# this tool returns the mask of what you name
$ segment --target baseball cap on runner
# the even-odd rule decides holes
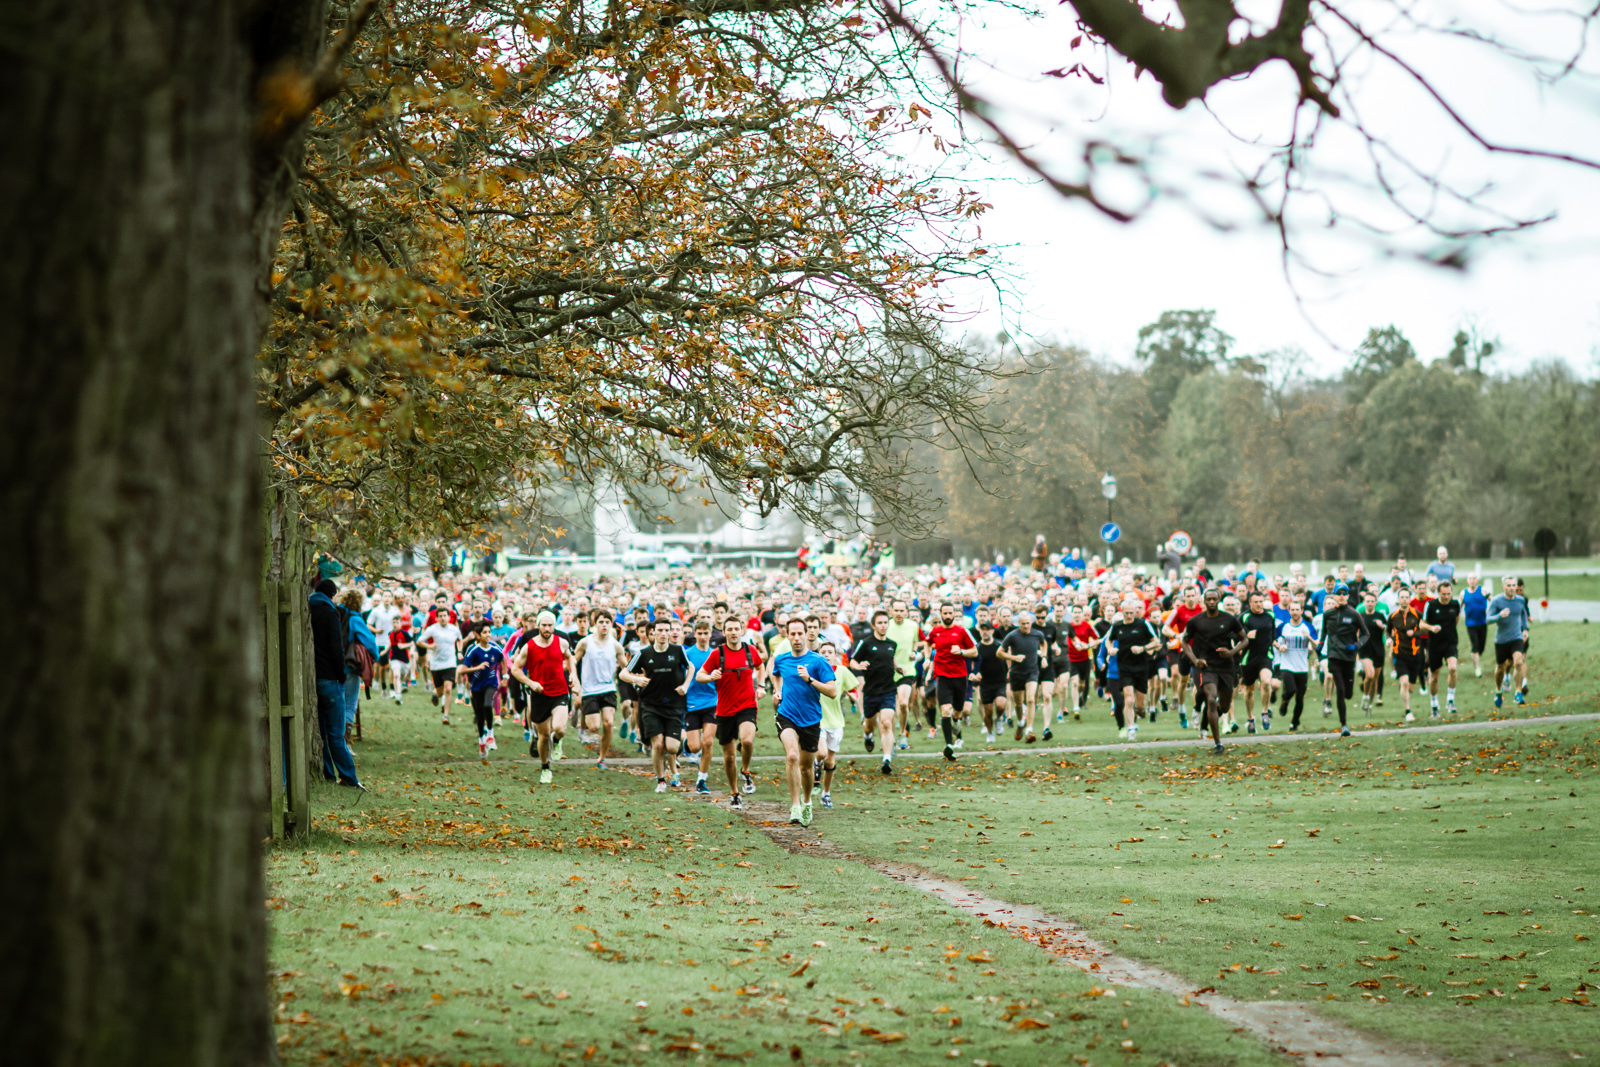
[[[1349,593],[1349,587],[1346,583],[1340,582],[1333,587],[1333,592],[1338,593]]]

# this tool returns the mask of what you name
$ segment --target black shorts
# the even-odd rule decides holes
[[[1069,661],[1067,673],[1080,679],[1083,684],[1087,685],[1091,674],[1091,661],[1086,658],[1081,660]]]
[[[950,705],[953,711],[958,713],[965,709],[970,686],[969,679],[965,676],[957,678],[939,677],[935,679],[936,701],[939,707]]]
[[[820,722],[806,726],[797,725],[781,715],[776,715],[775,719],[777,730],[780,736],[786,731],[794,731],[797,735],[798,743],[801,750],[806,752],[815,753],[818,749],[821,728]]]
[[[1188,675],[1191,670],[1191,664],[1187,655],[1180,650],[1169,652],[1169,665],[1181,675]]]
[[[896,688],[904,687],[915,688],[917,684],[917,677],[913,674],[904,674],[897,677],[895,682]]]
[[[1475,654],[1482,654],[1486,646],[1487,624],[1481,625],[1470,625],[1466,626],[1471,651]]]
[[[757,708],[751,707],[727,716],[717,716],[715,720],[717,731],[717,740],[720,745],[727,745],[738,741],[740,724],[748,722],[753,725],[757,722]]]
[[[862,704],[863,718],[871,718],[882,712],[894,712],[896,705],[896,694],[893,689],[883,693],[863,695]]]
[[[456,678],[457,668],[453,667],[442,669],[431,669],[433,684],[435,689],[444,687],[452,683]]]
[[[1421,655],[1406,655],[1396,654],[1393,659],[1393,666],[1397,679],[1408,679],[1414,683],[1420,682],[1425,666],[1425,657]]]
[[[1252,686],[1257,683],[1263,670],[1271,671],[1272,665],[1270,656],[1264,654],[1258,658],[1254,657],[1247,658],[1242,665],[1241,669],[1243,684],[1247,686]]]
[[[1428,663],[1430,670],[1438,670],[1445,666],[1446,660],[1459,657],[1457,644],[1453,642],[1447,645],[1442,645],[1430,643],[1428,650]]]
[[[1028,672],[1018,671],[1013,671],[1008,674],[1008,685],[1012,692],[1024,693],[1026,684],[1032,682],[1036,683],[1040,680],[1037,671]]]
[[[981,704],[987,705],[992,704],[1005,695],[1007,684],[1004,680],[990,682],[986,681],[981,683],[979,689],[979,699]]]
[[[1119,661],[1119,680],[1123,688],[1131,687],[1136,693],[1145,694],[1148,686],[1149,672],[1143,665],[1132,665],[1124,664]]]
[[[555,709],[569,704],[569,694],[565,693],[554,696],[537,692],[529,692],[528,697],[528,708],[527,715],[529,723],[540,723],[550,719]]]
[[[641,702],[638,713],[639,734],[642,740],[647,746],[657,734],[673,739],[681,738],[683,730],[684,710],[674,706],[653,704]]]
[[[1052,663],[1042,661],[1039,666],[1038,679],[1041,682],[1053,682],[1056,677],[1056,670]]]
[[[630,683],[618,679],[618,686],[617,695],[619,703],[627,703],[636,701],[636,691],[634,686]]]
[[[1496,665],[1512,662],[1515,654],[1524,651],[1522,639],[1495,644]]]
[[[618,701],[616,692],[605,692],[583,696],[581,702],[581,711],[584,717],[602,715],[605,708],[616,709]]]
[[[1231,692],[1236,683],[1236,678],[1234,673],[1230,671],[1221,671],[1208,667],[1199,670],[1199,684],[1202,686],[1215,684],[1220,694],[1225,691]]]
[[[684,717],[684,728],[687,733],[698,733],[706,726],[714,723],[716,709],[713,705],[705,708],[686,710]]]
[[[1371,661],[1376,669],[1381,669],[1385,662],[1386,645],[1380,644],[1376,646],[1364,646],[1360,652],[1360,657]]]

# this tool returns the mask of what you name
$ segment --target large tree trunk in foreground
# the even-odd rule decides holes
[[[0,695],[0,857],[0,1038],[7,1062],[34,1064],[256,1064],[274,1059],[266,991],[260,855],[264,800],[257,706],[255,593],[260,564],[256,444],[251,377],[258,331],[248,52],[240,6],[227,0],[16,0],[7,4],[0,41],[0,356],[5,362],[0,397],[0,642],[9,668]]]

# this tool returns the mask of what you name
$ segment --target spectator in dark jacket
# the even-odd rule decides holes
[[[322,578],[309,598],[309,606],[316,680],[318,722],[323,744],[324,777],[341,785],[360,788],[353,756],[345,739],[347,717],[345,691],[345,626],[339,609],[331,599],[337,591],[336,583]]]

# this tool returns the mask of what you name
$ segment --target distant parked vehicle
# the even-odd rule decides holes
[[[621,564],[624,570],[655,570],[659,563],[659,558],[654,552],[638,549],[628,549],[623,553]]]
[[[687,568],[693,566],[694,558],[688,550],[680,545],[668,546],[664,553],[664,563],[669,568]]]

